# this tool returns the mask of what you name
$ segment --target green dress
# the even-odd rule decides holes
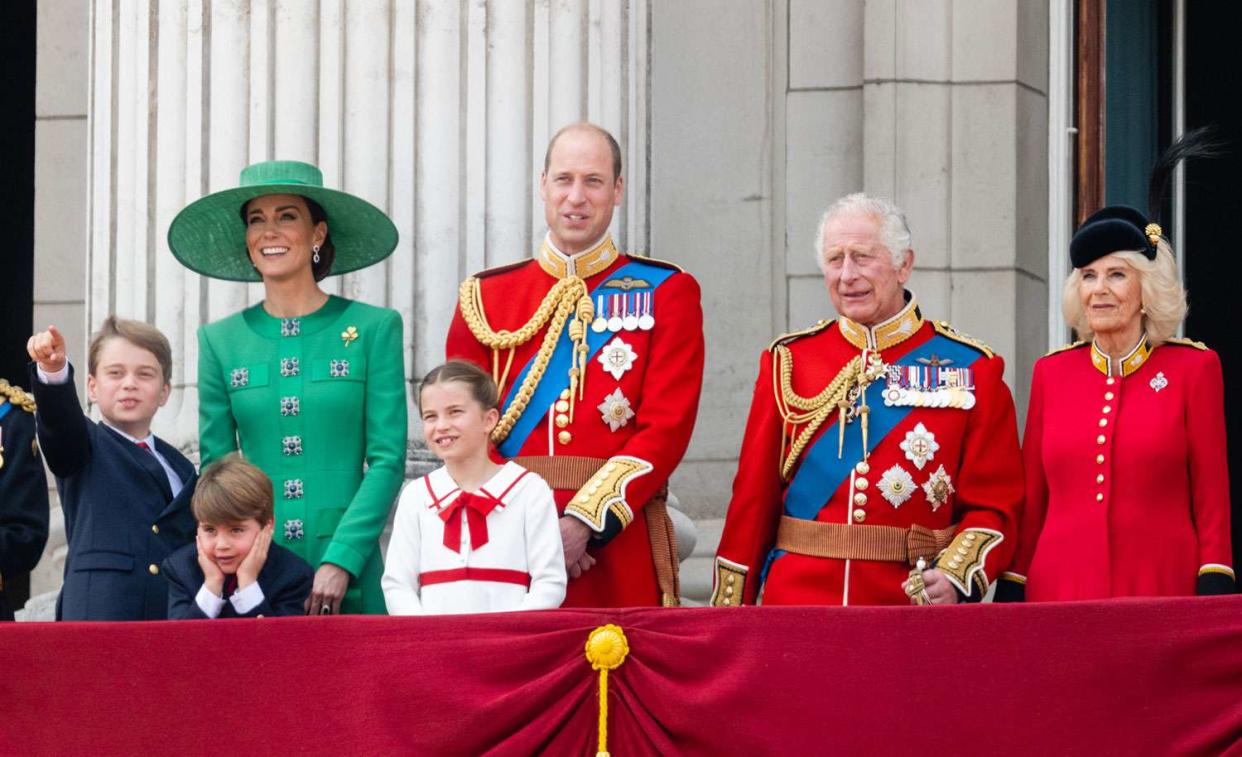
[[[273,480],[275,499],[275,540],[316,567],[327,561],[348,571],[352,577],[341,612],[381,614],[386,610],[380,584],[382,565],[378,540],[404,476],[407,422],[401,316],[395,311],[332,296],[320,309],[304,317],[283,319],[269,316],[260,304],[199,329],[199,423],[202,467],[238,449]]]

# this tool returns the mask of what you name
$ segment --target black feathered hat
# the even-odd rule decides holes
[[[1074,268],[1081,268],[1106,255],[1121,251],[1138,251],[1150,260],[1155,260],[1158,240],[1164,235],[1158,219],[1169,177],[1179,162],[1192,158],[1213,157],[1220,154],[1222,143],[1216,139],[1214,127],[1208,126],[1185,133],[1163,153],[1152,170],[1148,193],[1149,217],[1131,206],[1119,205],[1107,206],[1090,215],[1077,230],[1070,243],[1070,259]]]
[[[1081,268],[1108,254],[1119,251],[1138,251],[1152,261],[1156,256],[1156,241],[1163,232],[1157,223],[1148,224],[1144,215],[1136,209],[1125,205],[1103,207],[1087,218],[1072,238],[1070,246],[1070,258],[1074,268]]]

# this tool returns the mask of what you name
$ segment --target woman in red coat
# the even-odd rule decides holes
[[[1113,597],[1233,593],[1230,535],[1230,508],[1221,366],[1217,354],[1200,343],[1173,337],[1187,309],[1174,256],[1160,229],[1132,207],[1110,206],[1092,214],[1074,236],[1070,251],[1074,270],[1066,282],[1062,304],[1067,319],[1084,340],[1045,356],[1035,364],[1023,449],[1026,478],[1026,503],[1014,564],[998,586],[998,599],[1069,600]]]

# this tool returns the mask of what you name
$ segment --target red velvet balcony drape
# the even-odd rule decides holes
[[[1242,754],[1242,597],[941,608],[797,608],[586,610],[425,619],[352,617],[111,624],[7,624],[0,628],[0,754],[418,754],[441,755],[522,754],[591,755],[596,747],[597,679],[583,655],[589,631],[609,621],[622,626],[630,642],[630,658],[610,676],[609,748],[613,755],[918,754]]]

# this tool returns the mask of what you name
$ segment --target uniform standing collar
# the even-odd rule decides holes
[[[1107,353],[1100,349],[1097,342],[1093,338],[1091,346],[1091,356],[1094,366],[1106,376],[1127,376],[1137,371],[1147,360],[1152,352],[1144,335],[1135,347],[1124,356],[1115,360],[1111,359]]]
[[[846,340],[860,349],[885,350],[900,343],[917,333],[924,322],[913,293],[907,290],[905,294],[907,301],[905,306],[894,316],[872,327],[868,327],[842,316],[838,321],[839,329]]]
[[[550,240],[550,236],[546,236],[537,255],[537,260],[545,272],[557,279],[574,276],[586,279],[607,269],[616,259],[619,253],[612,240],[611,235],[606,233],[600,240],[585,251],[572,255],[567,255],[559,250]]]

